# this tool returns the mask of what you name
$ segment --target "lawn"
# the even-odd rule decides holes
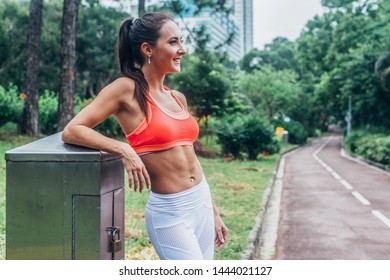
[[[259,212],[264,191],[268,185],[275,169],[279,155],[261,157],[256,161],[226,161],[222,158],[209,159],[199,158],[202,164],[215,201],[220,210],[222,218],[229,229],[229,242],[225,247],[216,250],[215,259],[240,259],[243,252],[246,248],[248,236],[254,225],[255,219]],[[158,259],[157,255],[149,241],[147,236],[144,219],[144,210],[149,192],[136,193],[126,187],[125,198],[125,222],[126,226],[125,233],[125,259]],[[37,139],[19,135],[15,132],[2,129],[0,133],[0,254],[0,260],[5,258],[5,198],[6,194],[5,179],[5,161],[4,156],[6,151]]]

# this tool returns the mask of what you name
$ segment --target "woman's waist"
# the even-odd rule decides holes
[[[188,210],[192,209],[197,208],[204,204],[209,204],[211,200],[211,196],[209,186],[204,176],[203,176],[200,182],[194,186],[188,189],[183,190],[179,192],[165,194],[163,193],[156,193],[152,190],[149,196],[147,207],[150,209],[165,211],[166,209],[172,211]]]
[[[151,183],[151,191],[155,193],[162,194],[173,194],[185,191],[190,189],[198,185],[202,180],[204,176],[203,171],[199,168],[197,168],[190,173],[188,169],[172,170],[165,170],[165,173],[161,172],[157,174],[153,172],[149,172]]]

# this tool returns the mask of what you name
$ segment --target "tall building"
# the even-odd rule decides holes
[[[242,33],[243,41],[244,54],[248,53],[253,47],[253,0],[242,0],[243,4],[242,6],[243,8],[243,17],[242,25],[243,29]]]
[[[204,28],[204,36],[206,39],[206,48],[210,50],[216,50],[226,52],[232,60],[238,61],[241,57],[240,47],[239,32],[238,27],[234,21],[225,17],[221,14],[217,14],[211,17],[208,13],[203,15],[191,16],[185,17],[181,19],[177,19],[178,24],[182,32],[182,34],[185,39],[185,45],[188,52],[191,52],[195,50],[195,42],[191,37],[190,30],[199,30],[200,28]],[[233,32],[234,36],[231,40],[229,44],[225,43]]]
[[[185,43],[188,52],[192,52],[195,48],[195,42],[191,38],[190,30],[197,30],[204,28],[205,34],[208,38],[206,41],[206,48],[213,50],[219,47],[218,50],[227,52],[230,58],[236,61],[240,59],[253,48],[253,17],[252,4],[253,0],[227,0],[227,6],[233,8],[233,12],[228,18],[225,14],[219,13],[213,13],[210,9],[205,9],[199,14],[195,14],[195,5],[193,0],[181,0],[186,6],[187,10],[186,14],[176,19],[181,29],[184,38],[188,39]],[[100,0],[101,5],[109,6],[126,12],[130,15],[134,17],[138,15],[138,0]],[[152,5],[162,5],[166,0],[145,0],[145,5],[146,9]],[[230,40],[230,44],[225,43],[232,32],[235,36]]]
[[[227,2],[229,6],[233,8],[234,17],[240,30],[240,40],[241,56],[243,56],[250,51],[253,47],[253,0],[228,0]]]
[[[198,30],[204,27],[204,34],[207,39],[206,42],[206,48],[210,50],[214,50],[218,48],[218,51],[223,51],[227,53],[232,60],[238,61],[242,56],[240,37],[240,28],[233,14],[228,17],[224,13],[218,12],[214,12],[210,9],[205,9],[199,14],[195,14],[196,7],[192,0],[184,0],[183,2],[186,6],[187,10],[186,14],[177,19],[178,24],[182,31],[184,38],[190,38],[186,45],[188,51],[193,51],[195,47],[195,42],[191,38],[192,34],[189,33],[193,30]],[[234,37],[231,37],[232,33]]]

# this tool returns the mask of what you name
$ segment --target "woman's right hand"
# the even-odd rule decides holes
[[[129,186],[131,189],[134,185],[134,191],[139,190],[140,194],[142,192],[145,186],[145,182],[147,188],[150,188],[151,184],[149,175],[144,164],[141,159],[133,149],[126,143],[122,150],[123,152],[121,155],[122,162],[128,174]]]

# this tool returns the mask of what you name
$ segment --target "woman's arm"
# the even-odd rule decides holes
[[[128,174],[130,187],[134,186],[134,190],[142,192],[145,180],[148,189],[150,186],[150,179],[148,174],[144,165],[139,157],[129,144],[105,136],[92,129],[94,127],[102,122],[120,109],[123,98],[130,98],[136,102],[130,95],[134,95],[134,83],[128,79],[121,78],[115,81],[103,89],[92,103],[86,107],[72,119],[64,129],[62,135],[62,140],[67,143],[79,145],[101,150],[120,155],[125,168]]]

